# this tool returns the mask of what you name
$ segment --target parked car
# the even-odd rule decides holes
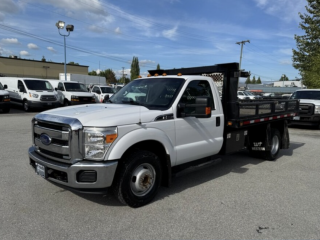
[[[7,89],[7,85],[2,85],[0,81],[0,110],[2,110],[2,112],[7,113],[10,111],[10,99],[9,92],[4,89]]]
[[[302,125],[313,126],[319,128],[320,128],[320,89],[300,89],[302,90],[298,90],[291,95],[290,99],[296,99],[300,100],[299,107],[299,115],[294,117],[292,121],[291,122],[292,125]]]
[[[106,102],[116,91],[116,89],[110,86],[102,85],[94,85],[92,88],[91,93],[93,93],[96,101],[98,103]]]
[[[250,98],[246,93],[245,95],[245,91],[238,91],[237,94],[238,99],[241,100],[250,100]]]
[[[25,111],[29,111],[33,108],[52,108],[60,106],[57,93],[52,86],[49,81],[45,79],[27,78],[3,77],[1,79],[2,84],[6,84],[8,88],[6,89],[10,95],[11,104],[15,104],[23,106]]]
[[[68,81],[60,80],[62,81],[54,80],[50,80],[51,83],[54,87],[57,92],[59,101],[61,105],[67,106],[71,105],[88,104],[95,103],[94,95],[90,92],[88,92],[88,90],[85,84],[74,81]]]

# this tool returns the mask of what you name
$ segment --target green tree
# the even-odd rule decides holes
[[[256,84],[261,84],[262,83],[259,75],[257,82],[256,80]]]
[[[70,65],[79,65],[79,63],[76,63],[72,61],[72,62],[67,63]]]
[[[140,70],[138,57],[133,57],[133,59],[131,65],[131,80],[133,80],[137,78],[138,78],[138,77],[140,74]]]
[[[306,0],[307,4],[306,9],[307,13],[303,14],[299,13],[301,20],[299,27],[306,33],[300,36],[296,34],[294,37],[296,41],[297,50],[293,49],[293,66],[298,70],[303,79],[304,83],[308,88],[315,87],[320,88],[320,73],[319,68],[315,65],[319,65],[320,51],[319,45],[320,45],[320,0]]]
[[[99,76],[101,76],[105,77],[107,85],[108,84],[116,84],[117,82],[116,76],[112,69],[107,69],[104,71],[100,71]]]
[[[160,70],[161,69],[159,64],[157,64],[157,68],[155,69]]]
[[[319,64],[315,64],[311,66],[309,71],[306,71],[303,76],[303,79],[302,84],[306,86],[311,89],[319,89],[320,87],[320,80],[319,82],[320,76],[320,66]],[[320,63],[320,55],[318,55],[312,57],[312,61],[316,63]]]
[[[252,84],[256,84],[256,79],[254,75],[252,80],[251,83]]]
[[[245,84],[251,84],[251,81],[250,76],[248,76],[245,82]]]
[[[97,76],[98,75],[96,71],[92,70],[94,71],[89,72],[88,75]]]
[[[284,74],[280,77],[279,81],[289,81],[289,78]]]

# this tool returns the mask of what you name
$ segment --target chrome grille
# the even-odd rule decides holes
[[[34,142],[37,147],[38,147],[38,151],[39,153],[55,160],[70,160],[71,158],[71,154],[69,146],[69,141],[70,129],[66,127],[64,127],[64,131],[62,126],[61,130],[57,130],[55,125],[53,128],[49,128],[48,124],[44,124],[45,126],[46,127],[41,126],[41,123],[36,124],[38,125],[34,125]],[[50,144],[45,144],[42,142],[40,137],[43,133],[51,139]],[[62,157],[57,159],[56,154],[60,154],[58,155]]]
[[[299,115],[312,115],[314,111],[314,104],[300,104],[299,107]]]
[[[37,153],[51,160],[56,161],[67,163],[74,163],[82,159],[82,126],[78,120],[72,118],[62,117],[57,117],[50,115],[39,113],[33,120],[33,142],[37,150]],[[50,121],[46,120],[50,118]]]
[[[42,95],[40,98],[41,101],[56,101],[57,99],[55,96],[51,95]]]

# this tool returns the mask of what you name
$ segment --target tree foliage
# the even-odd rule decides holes
[[[160,70],[161,69],[160,66],[160,64],[157,64],[157,68],[155,69]]]
[[[256,80],[256,84],[261,84],[261,82],[262,84],[261,79],[259,75],[257,82]]]
[[[79,65],[79,63],[76,63],[72,61],[67,64],[72,65]]]
[[[133,80],[137,78],[138,78],[138,77],[140,74],[140,70],[138,57],[133,57],[133,59],[131,65],[131,80]]]
[[[109,84],[116,84],[117,82],[116,76],[112,69],[107,69],[104,71],[100,71],[99,76],[104,76],[106,80],[106,83]]]
[[[90,72],[89,71],[88,75],[97,76],[98,75],[96,71],[94,70]]]
[[[289,78],[284,74],[280,77],[279,81],[289,81]]]
[[[252,84],[256,84],[256,79],[254,75],[252,80],[251,83]]]
[[[306,7],[307,13],[303,14],[299,13],[301,20],[299,26],[305,33],[305,35],[295,35],[296,44],[297,50],[293,49],[293,66],[298,70],[303,79],[305,85],[309,88],[320,88],[320,69],[318,68],[320,56],[320,1],[319,0],[307,0],[307,5]]]
[[[245,84],[251,84],[251,81],[250,76],[248,76],[245,82]]]

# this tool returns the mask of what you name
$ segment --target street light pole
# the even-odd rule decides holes
[[[65,81],[67,80],[67,76],[66,61],[66,36],[67,38],[74,29],[74,26],[72,25],[67,25],[66,28],[66,32],[67,30],[68,34],[61,34],[60,29],[63,29],[65,25],[65,22],[61,21],[58,21],[56,24],[57,27],[60,35],[64,37],[64,67]]]
[[[241,45],[240,59],[239,66],[239,75],[238,82],[240,81],[241,73],[241,66],[242,58],[243,46],[246,42],[250,43],[250,40],[244,40],[246,41],[236,42],[236,44]]]

